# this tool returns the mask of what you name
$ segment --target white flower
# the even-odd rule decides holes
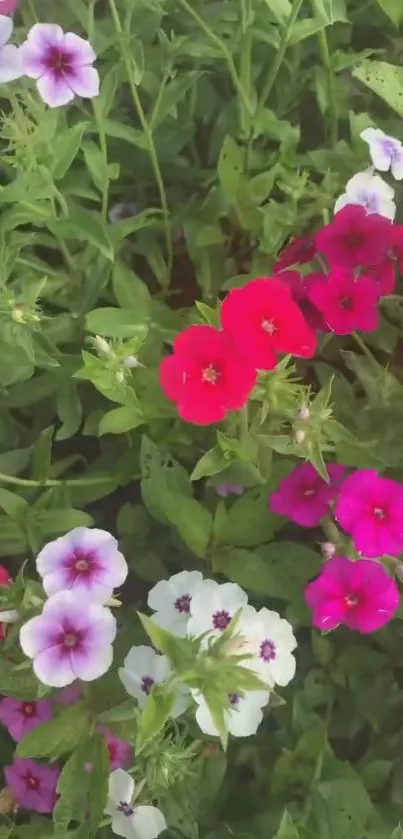
[[[191,613],[187,628],[187,635],[198,636],[210,630],[209,638],[217,637],[225,630],[238,611],[247,605],[247,595],[237,584],[231,583],[220,584],[212,580],[207,579],[200,583],[194,591],[192,596]]]
[[[155,839],[167,827],[165,819],[161,811],[156,807],[145,805],[136,806],[133,802],[135,787],[134,781],[129,774],[119,768],[111,773],[109,779],[109,787],[107,803],[104,812],[112,818],[112,831],[116,834],[131,839]]]
[[[347,183],[345,193],[338,198],[335,205],[334,212],[337,213],[346,206],[351,204],[364,206],[368,214],[376,213],[383,216],[393,221],[396,211],[396,205],[393,199],[395,194],[393,189],[377,175],[375,175],[368,171],[356,173]]]
[[[360,136],[369,146],[369,150],[372,162],[375,168],[385,172],[390,169],[395,180],[403,180],[403,146],[400,141],[384,133],[381,129],[368,128],[361,132]]]
[[[0,83],[5,83],[20,78],[23,74],[21,59],[19,50],[17,46],[8,44],[10,38],[13,30],[13,22],[11,17],[0,15]]]
[[[277,684],[281,686],[287,685],[294,678],[296,666],[295,659],[292,653],[297,644],[291,625],[287,620],[281,618],[277,612],[263,608],[259,611],[253,610],[249,607],[246,611],[237,628],[236,632],[246,640],[238,653],[252,655],[254,659],[244,659],[243,665],[253,670],[266,683],[270,685]]]
[[[18,611],[14,610],[3,610],[5,611],[0,611],[0,623],[13,623],[17,621],[18,620],[20,616]]]
[[[118,669],[118,674],[127,692],[138,700],[139,707],[143,708],[154,684],[161,684],[167,681],[171,675],[172,671],[167,657],[159,654],[151,647],[142,645],[132,647],[125,658],[123,667]],[[185,710],[187,703],[187,692],[185,688],[179,692],[178,698],[171,713],[172,717],[176,718]]]
[[[150,591],[148,597],[148,606],[156,613],[151,617],[161,628],[165,629],[178,636],[185,636],[191,608],[192,594],[197,585],[202,582],[204,576],[198,571],[183,571],[174,575],[168,580],[161,580]]]
[[[269,703],[270,691],[258,691],[248,691],[242,696],[235,694],[228,694],[228,710],[224,710],[224,721],[226,729],[235,737],[246,737],[255,734],[263,718],[263,708]],[[195,691],[191,693],[198,706],[196,713],[196,720],[201,730],[208,735],[216,736],[220,735],[215,725],[206,701],[203,695]]]

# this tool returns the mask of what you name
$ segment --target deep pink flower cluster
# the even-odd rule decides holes
[[[301,308],[308,322],[315,328],[324,331],[329,330],[339,335],[351,334],[355,330],[371,331],[377,328],[379,321],[378,305],[380,298],[393,292],[395,284],[395,261],[400,271],[403,266],[403,226],[394,226],[390,220],[377,214],[368,214],[364,207],[350,204],[337,213],[331,223],[323,227],[314,237],[298,238],[285,248],[274,268],[290,287],[292,295]],[[328,270],[302,276],[296,271],[283,270],[296,265],[301,265],[311,261],[318,253],[322,266],[327,260]]]
[[[289,518],[298,524],[305,527],[316,527],[329,512],[331,502],[335,500],[339,490],[340,485],[345,473],[345,467],[335,464],[329,464],[327,468],[329,477],[329,484],[322,478],[311,464],[303,463],[296,466],[294,470],[284,479],[280,483],[276,492],[272,493],[269,499],[269,506],[271,511]]]

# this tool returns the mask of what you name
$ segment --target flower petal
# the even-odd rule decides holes
[[[21,57],[19,48],[12,44],[1,47],[0,54],[0,82],[4,83],[12,81],[19,78],[23,75],[23,71]]]
[[[71,683],[75,680],[76,676],[73,670],[70,655],[62,653],[60,646],[47,647],[48,648],[35,657],[33,664],[34,671],[38,679],[44,684],[54,687],[63,687]]]
[[[91,64],[96,60],[97,56],[90,43],[74,33],[69,32],[64,35],[64,41],[63,46],[68,52],[73,54],[72,64],[78,67]]]
[[[86,65],[87,66],[75,67],[68,75],[68,83],[76,95],[86,98],[93,98],[98,96],[99,92],[99,75],[97,70]]]
[[[0,47],[4,47],[4,46],[9,40],[11,36],[13,29],[13,23],[12,19],[8,16],[0,15]]]
[[[55,75],[54,73],[46,72],[37,80],[37,88],[40,95],[44,102],[51,107],[61,107],[74,99],[74,93],[73,91],[65,79]]]
[[[134,814],[131,820],[135,831],[139,838],[140,839],[155,839],[167,827],[165,819],[162,813],[158,808],[152,806],[142,805],[135,808]]]

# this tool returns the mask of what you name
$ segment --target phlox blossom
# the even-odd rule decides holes
[[[322,314],[324,321],[332,332],[339,335],[351,334],[355,330],[371,331],[377,328],[379,323],[378,303],[379,299],[379,286],[370,275],[361,274],[356,278],[352,270],[341,268],[334,268],[326,279],[320,279],[312,285],[309,291],[309,297],[312,303]]]
[[[362,469],[356,471],[343,482],[335,509],[335,517],[343,529],[352,536],[356,550],[366,557],[377,558],[384,555],[397,556],[403,551],[403,486],[393,480],[379,476],[374,469]]]
[[[123,667],[119,668],[118,674],[128,694],[137,699],[138,704],[141,709],[145,707],[149,695],[154,685],[158,685],[167,682],[172,674],[170,664],[167,657],[158,653],[152,648],[144,645],[132,646],[124,660]],[[185,710],[187,703],[187,691],[184,689],[179,692],[178,697],[171,713],[172,717],[176,718]]]
[[[111,826],[114,833],[127,839],[155,839],[167,827],[165,819],[161,811],[157,807],[146,805],[138,805],[134,803],[135,793],[135,786],[133,778],[122,769],[118,768],[110,774],[108,795],[105,813],[110,816],[112,821]]]
[[[8,16],[13,14],[13,13],[17,8],[19,4],[19,0],[0,0],[0,15]]]
[[[28,77],[35,79],[38,92],[45,103],[51,107],[62,106],[73,100],[75,96],[94,98],[99,94],[99,74],[92,66],[97,56],[89,43],[74,33],[64,33],[61,27],[55,24],[37,23],[30,29],[27,39],[20,48],[23,71]]]
[[[103,675],[110,667],[113,657],[112,643],[116,634],[116,621],[110,610],[96,603],[78,597],[71,591],[64,591],[54,595],[45,604],[41,615],[30,619],[20,630],[20,644],[24,653],[33,660],[33,668],[38,680],[49,686],[60,687],[71,684],[78,678],[84,681],[92,681]]]
[[[316,348],[316,334],[306,322],[288,287],[277,276],[253,280],[243,287],[232,290],[225,299],[221,307],[221,322],[225,333],[242,356],[260,370],[270,370],[275,367],[278,353],[287,353],[303,357],[312,357]]]
[[[361,132],[360,136],[368,145],[372,163],[377,170],[385,172],[390,169],[393,176],[396,180],[403,180],[403,145],[399,140],[386,134],[380,129],[369,127]]]
[[[119,738],[103,726],[99,725],[96,730],[103,734],[105,739],[109,755],[111,771],[112,770],[120,768],[125,769],[132,763],[133,757],[133,750],[130,744],[126,741]]]
[[[392,236],[393,226],[389,220],[377,214],[368,214],[362,206],[352,204],[345,207],[338,212],[330,224],[324,226],[316,235],[316,245],[318,250],[325,255],[332,268],[344,267],[354,269],[360,266],[376,265],[382,262],[392,242]]]
[[[56,787],[59,774],[59,769],[54,765],[40,764],[30,759],[16,758],[12,764],[4,768],[4,774],[6,783],[10,788],[16,801],[22,808],[39,813],[52,813],[56,800]]]
[[[318,277],[322,278],[323,274],[311,273],[304,276],[297,271],[281,271],[281,281],[288,286],[293,299],[299,307],[308,325],[314,330],[329,331],[321,313],[312,303],[309,296],[310,289],[315,282],[316,284]]]
[[[243,660],[243,665],[255,671],[262,680],[271,687],[275,684],[285,687],[294,677],[296,668],[295,658],[292,654],[297,645],[291,624],[276,612],[263,608],[257,611],[252,607],[247,607],[236,628],[236,634],[243,640],[237,653],[254,657]]]
[[[224,483],[220,483],[215,485],[215,491],[220,497],[225,498],[231,495],[235,495],[239,496],[243,494],[244,490],[244,486],[241,484]]]
[[[396,205],[393,199],[395,194],[393,189],[379,176],[367,171],[356,173],[347,183],[345,193],[338,198],[335,205],[334,212],[337,213],[347,205],[359,205],[365,208],[366,211],[369,215],[375,213],[393,221],[396,213]]]
[[[150,591],[148,597],[148,606],[155,612],[152,616],[153,621],[163,628],[179,636],[185,636],[191,609],[191,604],[193,591],[203,579],[202,574],[198,571],[188,571],[184,570],[174,575],[167,580],[160,580]]]
[[[9,697],[4,697],[0,702],[0,721],[8,730],[10,734],[16,742],[19,742],[27,733],[43,723],[50,720],[53,715],[52,705],[50,701],[45,699],[36,701],[26,701],[16,700]]]
[[[208,632],[209,634],[204,641],[205,645],[214,637],[219,637],[228,626],[239,610],[243,609],[247,604],[247,595],[239,585],[230,582],[221,584],[211,579],[205,579],[193,590],[191,609],[191,615],[187,627],[187,635],[196,637]]]
[[[13,20],[7,15],[14,9],[10,9],[11,3],[0,3],[0,83],[6,83],[20,78],[23,74],[20,51],[18,47],[8,43],[13,31]]]
[[[316,527],[329,512],[329,505],[336,497],[345,471],[344,467],[336,464],[328,464],[327,469],[329,477],[329,484],[324,480],[310,463],[302,463],[297,465],[291,473],[281,481],[276,491],[269,496],[269,507],[272,512],[288,517],[299,525],[306,527]]]
[[[271,692],[263,690],[248,691],[241,695],[234,693],[228,694],[228,706],[224,711],[224,723],[227,730],[235,737],[247,737],[255,734],[263,718],[263,709],[269,702]],[[200,729],[206,734],[213,736],[218,736],[219,732],[214,722],[207,703],[203,695],[196,691],[192,691],[192,695],[197,705],[195,717]]]
[[[208,325],[195,325],[185,329],[175,338],[173,354],[163,360],[160,366],[160,378],[162,388],[169,399],[176,403],[180,416],[186,421],[201,425],[218,422],[224,419],[230,410],[238,410],[245,404],[254,386],[256,379],[256,371],[253,363],[241,357],[223,332]]]
[[[366,268],[365,275],[376,284],[378,291],[380,297],[388,296],[394,292],[396,283],[394,259],[393,256],[387,256],[382,263]]]
[[[280,253],[278,259],[273,267],[274,272],[276,273],[293,266],[310,262],[314,258],[316,251],[314,236],[305,236],[303,237],[297,237],[284,247]]]
[[[305,590],[306,601],[313,613],[313,625],[325,632],[334,629],[341,624],[345,624],[348,628],[366,634],[376,631],[390,621],[399,604],[400,597],[397,585],[380,563],[370,559],[363,559],[352,561],[342,556],[336,556],[326,561],[318,578],[309,584]]]
[[[105,603],[111,598],[114,588],[122,585],[126,578],[128,571],[127,564],[123,556],[119,551],[116,539],[109,532],[94,528],[77,527],[65,535],[47,544],[39,553],[36,560],[37,571],[42,578],[45,591],[48,596],[67,590],[73,591],[77,597],[84,597],[100,603]]]

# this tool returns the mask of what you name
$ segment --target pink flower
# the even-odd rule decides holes
[[[36,560],[37,570],[43,580],[43,586],[47,595],[51,596],[61,591],[70,590],[80,597],[101,603],[106,603],[112,595],[114,588],[122,585],[126,578],[128,571],[127,564],[123,556],[119,551],[116,539],[108,532],[96,528],[77,527],[65,535],[47,544],[39,553]]]
[[[58,107],[64,105],[73,100],[75,96],[90,98],[98,97],[99,89],[99,79],[98,72],[91,66],[96,58],[96,54],[89,43],[74,33],[64,33],[61,27],[55,24],[38,24],[33,26],[29,32],[27,40],[21,45],[20,50],[23,70],[26,75],[36,80],[37,89],[44,102],[51,107]]]
[[[292,298],[298,305],[308,325],[313,329],[325,332],[329,330],[324,321],[322,313],[313,305],[309,297],[310,288],[319,280],[325,280],[326,276],[322,274],[312,273],[304,276],[295,271],[283,271],[280,276],[283,283],[287,285],[291,292]]]
[[[357,551],[367,557],[380,557],[384,555],[398,556],[403,550],[403,486],[395,481],[379,476],[375,470],[358,470],[347,478],[341,486],[339,497],[335,510],[335,517],[343,529],[352,536]]]
[[[328,514],[330,504],[336,497],[339,490],[339,486],[345,471],[344,467],[336,464],[329,464],[327,468],[330,480],[329,485],[324,481],[311,464],[303,463],[296,466],[292,473],[281,481],[276,492],[272,493],[269,499],[269,507],[272,512],[288,517],[293,521],[305,527],[313,527],[319,524],[320,520]]]
[[[12,15],[18,6],[20,0],[0,0],[0,14],[5,16]]]
[[[397,585],[380,564],[370,559],[352,561],[340,555],[331,559],[326,562],[318,578],[309,584],[305,590],[305,598],[308,605],[313,611],[313,625],[324,631],[329,631],[344,623],[348,628],[366,634],[376,631],[389,622],[399,605],[400,597]]]
[[[118,768],[124,769],[130,766],[133,760],[133,749],[129,743],[117,737],[111,732],[103,726],[99,724],[97,730],[104,735],[110,758],[110,767],[111,771]]]
[[[20,741],[27,733],[43,723],[51,719],[53,715],[52,706],[50,702],[45,699],[37,701],[27,702],[5,697],[0,702],[0,720],[7,729],[15,741]]]
[[[273,269],[275,273],[279,272],[286,268],[299,264],[304,264],[311,261],[315,255],[316,251],[314,237],[310,236],[297,237],[284,247],[280,253],[278,261],[274,264]]]
[[[82,697],[82,692],[79,683],[75,682],[66,687],[59,691],[55,698],[56,703],[63,705],[69,705],[74,704],[79,701]]]
[[[74,591],[64,591],[54,595],[45,603],[42,614],[29,620],[20,630],[20,644],[24,653],[33,660],[33,668],[37,677],[42,683],[55,687],[62,687],[70,684],[78,678],[84,681],[91,681],[97,679],[109,669],[113,658],[112,643],[116,634],[116,621],[109,609],[82,598],[77,598]]]
[[[384,217],[376,214],[367,214],[366,209],[358,205],[348,205],[336,214],[332,222],[321,229],[316,237],[316,246],[327,258],[332,267],[343,266],[347,268],[354,268],[361,266],[375,265],[382,262],[391,243],[393,227],[390,221]]]
[[[394,260],[390,258],[385,258],[384,262],[366,269],[365,274],[369,278],[377,285],[379,296],[382,297],[392,294],[395,289],[395,271]]]
[[[352,271],[340,268],[335,268],[326,280],[322,278],[313,284],[309,291],[309,297],[311,301],[322,314],[323,318],[327,325],[335,334],[342,335],[350,334],[357,329],[368,331],[376,329],[379,322],[379,315],[377,305],[379,301],[379,288],[376,282],[368,275],[360,275],[356,279]]]
[[[5,779],[19,805],[25,809],[40,813],[52,813],[56,799],[56,786],[60,770],[55,765],[42,765],[30,759],[15,758],[13,764],[4,768]]]

